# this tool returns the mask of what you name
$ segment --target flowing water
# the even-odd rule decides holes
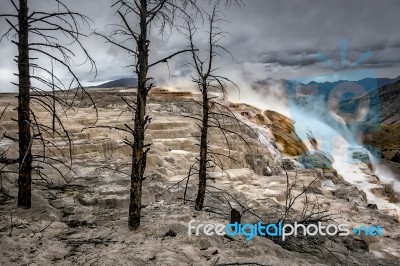
[[[396,193],[400,192],[400,184],[393,176],[380,162],[367,148],[357,143],[355,133],[351,132],[346,125],[343,119],[337,118],[333,116],[335,119],[327,123],[325,117],[322,113],[309,113],[298,110],[290,116],[295,122],[296,133],[303,139],[310,150],[310,153],[321,153],[333,161],[332,166],[347,182],[354,185],[366,194],[368,203],[372,204],[376,204],[379,209],[398,212],[400,211],[400,204],[390,203],[386,197],[380,195],[384,189],[381,184],[392,186]],[[316,139],[318,146],[312,145],[310,139]]]

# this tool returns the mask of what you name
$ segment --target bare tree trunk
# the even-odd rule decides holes
[[[190,17],[186,19],[188,35],[186,35],[189,41],[189,47],[191,48],[193,63],[191,65],[197,73],[197,77],[193,81],[198,85],[202,95],[202,101],[201,105],[203,110],[201,127],[200,154],[198,159],[199,167],[198,173],[199,175],[199,182],[197,196],[195,202],[195,209],[199,211],[203,210],[207,184],[207,171],[210,166],[217,166],[223,170],[222,162],[216,162],[215,154],[209,147],[208,138],[209,129],[212,127],[219,128],[225,137],[226,142],[229,148],[229,143],[226,136],[231,134],[241,137],[238,133],[234,132],[223,127],[219,122],[214,112],[210,112],[210,101],[208,88],[219,88],[224,95],[226,94],[225,86],[227,82],[237,86],[232,81],[225,77],[212,74],[218,68],[213,68],[213,59],[221,55],[215,50],[221,49],[227,52],[227,50],[216,43],[224,36],[225,32],[221,31],[219,27],[214,24],[221,20],[218,16],[219,12],[219,1],[215,1],[211,15],[206,12],[209,21],[208,44],[208,58],[203,60],[195,53],[199,50],[195,48],[194,39],[194,35],[197,29],[194,22]],[[224,108],[229,109],[221,104],[219,111],[224,117],[229,117],[237,120],[233,113],[227,115],[222,113]],[[229,153],[226,157],[233,160]],[[230,1],[226,1],[226,4],[229,5]],[[233,1],[239,4],[241,1]],[[190,171],[187,178],[190,178]],[[207,66],[204,68],[205,63]]]
[[[56,114],[56,101],[55,88],[54,71],[53,62],[52,65],[51,71],[52,81],[52,98],[53,96],[52,103],[52,113],[53,111],[52,120],[52,127],[53,135],[54,135],[56,131],[55,127],[56,121],[57,112]]]
[[[207,176],[207,163],[208,135],[209,111],[209,101],[207,88],[207,84],[203,80],[202,90],[203,100],[202,105],[203,103],[203,113],[201,133],[200,148],[199,174],[199,182],[198,191],[195,204],[195,209],[199,211],[203,209],[206,188]]]
[[[230,218],[230,224],[238,223],[239,225],[241,222],[241,213],[235,209],[233,208],[231,209]]]
[[[31,175],[32,167],[31,138],[30,103],[30,88],[29,57],[28,34],[28,29],[29,25],[28,20],[28,0],[20,0],[19,5],[18,22],[19,20],[18,43],[18,60],[19,82],[18,107],[19,148],[19,174],[18,183],[19,187],[18,196],[18,207],[31,208]]]
[[[126,51],[130,55],[134,55],[135,63],[133,64],[138,81],[136,102],[132,105],[123,99],[130,108],[134,110],[134,125],[133,129],[127,125],[125,125],[127,129],[122,129],[118,127],[113,128],[133,134],[133,142],[127,140],[123,141],[132,148],[132,164],[130,172],[131,182],[128,223],[130,229],[135,229],[140,226],[141,212],[141,203],[142,185],[144,178],[146,166],[146,159],[151,143],[145,143],[145,131],[151,119],[146,113],[146,108],[148,93],[154,85],[146,83],[152,78],[148,76],[148,70],[159,64],[165,63],[172,58],[182,53],[192,51],[188,49],[179,51],[152,63],[149,63],[149,47],[150,43],[148,39],[152,29],[158,29],[161,36],[169,28],[173,28],[178,27],[173,23],[177,13],[185,16],[189,15],[184,11],[188,4],[196,8],[195,1],[183,0],[160,0],[156,1],[142,0],[114,0],[112,7],[116,7],[118,16],[122,19],[121,24],[116,24],[117,29],[107,36],[100,33],[94,33],[104,38],[110,43]],[[136,45],[133,49],[130,45],[131,41]],[[131,23],[134,18],[134,24]]]
[[[141,206],[142,185],[146,164],[146,159],[147,151],[144,150],[145,127],[148,119],[145,117],[146,113],[146,105],[148,92],[148,88],[146,86],[148,66],[148,53],[147,30],[147,25],[146,21],[147,13],[147,0],[140,0],[140,15],[141,19],[140,24],[140,34],[138,40],[138,63],[136,71],[138,75],[138,86],[135,117],[134,123],[134,137],[132,159],[131,182],[129,213],[129,228],[134,229],[138,228],[140,226]]]

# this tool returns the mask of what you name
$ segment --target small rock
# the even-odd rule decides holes
[[[65,222],[70,228],[74,228],[84,226],[88,226],[88,222],[84,220],[83,221],[77,220],[70,220]]]
[[[84,195],[80,194],[82,195],[78,195],[76,198],[80,204],[82,204],[84,206],[92,206],[96,204],[97,202],[97,198],[93,196]]]
[[[173,158],[169,157],[165,157],[164,160],[169,163],[171,164],[175,164],[175,160]]]
[[[273,173],[270,167],[269,166],[265,166],[263,170],[263,175],[266,176],[272,176],[273,174]]]
[[[337,189],[333,181],[329,179],[326,179],[322,181],[322,187],[329,191],[336,191]]]
[[[334,183],[332,184],[337,184],[341,182],[342,181],[340,177],[338,175],[336,171],[327,171],[329,170],[325,171],[323,175],[324,179],[330,180]]]
[[[65,198],[61,199],[58,199],[50,201],[49,202],[51,206],[57,209],[65,208],[65,207],[69,206],[74,205],[73,199]]]
[[[167,237],[176,237],[177,233],[174,231],[170,229],[165,235]]]

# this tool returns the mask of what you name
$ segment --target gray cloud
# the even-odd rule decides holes
[[[396,0],[373,0],[369,1],[359,0],[348,1],[346,0],[330,1],[306,0],[292,1],[253,0],[245,2],[246,6],[241,9],[233,7],[223,12],[224,18],[231,22],[222,24],[223,28],[231,35],[222,43],[234,55],[235,65],[228,56],[219,63],[221,71],[233,80],[240,79],[238,83],[245,84],[256,80],[270,77],[275,79],[314,76],[331,70],[314,57],[320,51],[337,63],[340,59],[338,40],[348,39],[347,63],[352,63],[364,52],[369,49],[373,51],[373,56],[358,67],[376,68],[380,76],[396,77],[400,75],[400,32],[398,28],[400,21],[398,14],[400,2]],[[105,43],[100,37],[93,36],[83,41],[97,63],[98,71],[97,82],[128,76],[132,74],[132,69],[122,67],[133,63],[134,58],[127,56],[123,51]],[[106,32],[110,30],[107,24],[119,22],[110,6],[111,0],[67,0],[67,4],[74,10],[82,11],[94,20],[91,29],[83,29],[88,33],[94,29]],[[9,83],[16,79],[12,74],[17,69],[13,59],[16,49],[6,38],[0,44],[0,91],[14,89]],[[157,36],[151,39],[152,61],[187,45],[181,34],[173,33],[169,38],[163,39]],[[188,75],[189,71],[184,65],[191,59],[184,55],[170,62],[168,66],[160,66],[153,70],[152,74],[157,80],[165,82],[175,76]],[[49,0],[30,1],[32,9],[54,9]],[[94,77],[87,74],[87,65],[74,68],[82,79],[89,82]],[[9,12],[13,9],[7,1],[0,1],[0,12]],[[5,21],[0,21],[0,32],[4,32],[7,28]],[[199,41],[206,36],[199,29]],[[59,69],[60,76],[64,74],[63,70]]]

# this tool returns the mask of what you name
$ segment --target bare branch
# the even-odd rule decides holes
[[[176,56],[177,55],[188,52],[192,52],[192,49],[184,49],[186,50],[182,50],[174,53],[168,56],[153,63],[148,66],[148,68],[150,68],[160,63],[167,63],[168,60]]]

